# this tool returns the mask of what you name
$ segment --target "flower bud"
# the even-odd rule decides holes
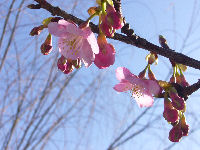
[[[184,99],[178,96],[178,93],[177,93],[170,91],[169,95],[172,100],[172,103],[173,107],[174,107],[178,110],[183,110],[185,107],[185,103]]]
[[[98,11],[98,7],[90,7],[87,11],[90,16],[94,14]]]
[[[51,34],[49,34],[46,39],[44,43],[42,44],[40,50],[41,48],[41,53],[44,55],[48,55],[52,50],[52,38]]]
[[[57,64],[57,66],[59,70],[64,71],[65,69],[66,63],[67,61],[65,57],[63,56],[62,56],[58,59]]]
[[[172,109],[166,108],[168,109],[164,109],[163,116],[168,122],[174,123],[178,120],[179,116],[178,118],[178,111],[176,109]]]
[[[181,127],[182,133],[183,131],[183,136],[187,136],[189,131],[189,127],[186,123],[185,116],[183,115],[180,120]]]
[[[35,27],[31,30],[30,34],[31,36],[38,35],[39,35],[44,28],[42,24],[41,26]]]
[[[183,133],[179,124],[176,125],[170,130],[169,135],[169,140],[173,142],[179,142],[183,135]]]
[[[151,53],[146,56],[146,61],[149,62],[147,63],[151,65],[152,64],[155,62],[155,64],[158,64],[158,55],[154,53]]]
[[[73,71],[73,67],[71,61],[72,60],[68,60],[63,56],[62,56],[58,59],[57,64],[57,66],[59,70],[61,70],[64,74],[68,74],[72,72]]]
[[[169,49],[169,46],[167,44],[167,40],[161,35],[159,35],[159,41],[160,45],[164,48]]]
[[[107,18],[107,23],[108,21],[110,25],[111,23],[111,26],[115,29],[121,29],[123,26],[124,25],[122,16],[121,15],[118,11],[117,13],[115,9],[112,5],[111,6],[108,2],[106,6]]]
[[[176,83],[176,79],[174,75],[172,75],[170,79],[170,83]]]
[[[107,16],[104,14],[102,14],[101,17],[102,21],[100,25],[100,29],[105,35],[109,37],[113,37],[115,32],[115,29],[110,25],[112,24],[109,24],[107,20]]]
[[[189,84],[186,80],[183,74],[181,74],[180,77],[180,84],[184,87],[190,86],[189,85]]]

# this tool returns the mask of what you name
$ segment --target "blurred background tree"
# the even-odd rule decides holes
[[[58,70],[56,65],[59,54],[56,45],[57,38],[53,38],[54,46],[52,53],[47,56],[42,55],[40,51],[40,46],[44,41],[48,32],[42,32],[40,36],[32,37],[29,34],[32,28],[41,24],[42,20],[48,17],[52,17],[50,13],[44,10],[30,10],[26,6],[34,2],[30,0],[1,0],[0,5],[0,88],[0,150],[58,150],[62,150],[66,149],[73,150],[101,150],[116,149],[120,150],[139,149],[184,149],[182,150],[199,148],[199,99],[199,92],[193,93],[187,102],[187,110],[186,114],[188,123],[190,126],[189,136],[183,138],[180,143],[171,143],[168,139],[168,134],[171,127],[162,117],[163,109],[163,99],[156,99],[152,108],[139,108],[129,93],[116,93],[112,87],[118,82],[115,78],[115,69],[119,66],[124,66],[130,69],[134,74],[138,74],[146,66],[145,57],[149,52],[123,43],[118,41],[108,40],[115,46],[116,52],[116,63],[108,69],[100,70],[94,65],[87,69],[83,67],[67,76]],[[168,41],[169,47],[198,60],[200,55],[198,51],[200,47],[199,26],[200,20],[199,15],[200,9],[199,1],[195,0],[187,1],[178,1],[132,0],[122,0],[122,11],[127,20],[138,35],[158,45],[158,34],[164,35]],[[56,1],[48,0],[52,5],[57,6],[69,13],[82,19],[86,20],[88,16],[87,11],[88,8],[95,5],[95,1],[79,0],[58,0]],[[172,71],[170,64],[166,58],[159,56],[159,64],[152,67],[157,79],[168,81]],[[198,81],[199,71],[190,67],[186,73],[186,78],[190,84]],[[92,21],[97,24],[98,19]]]

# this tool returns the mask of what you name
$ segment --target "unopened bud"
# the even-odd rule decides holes
[[[149,64],[153,64],[155,61],[155,64],[158,64],[158,55],[154,53],[151,53],[146,56],[146,60],[148,63]]]
[[[44,43],[42,44],[40,50],[41,48],[41,53],[44,55],[48,55],[52,50],[52,38],[51,34],[49,34],[46,39]]]
[[[186,80],[183,74],[181,74],[180,77],[180,84],[184,87],[190,86],[189,85],[189,84]]]
[[[98,11],[98,7],[90,7],[87,11],[90,16],[94,14]]]
[[[159,41],[160,45],[164,48],[169,49],[169,46],[167,44],[167,40],[161,35],[159,35]]]
[[[164,109],[163,116],[168,122],[175,123],[178,119],[179,118],[178,115],[178,111],[175,109],[170,109],[166,108],[168,109]]]
[[[39,35],[44,28],[44,26],[42,24],[41,26],[35,27],[31,30],[30,35],[32,36]]]
[[[183,135],[183,133],[179,124],[176,125],[170,130],[169,135],[169,140],[173,142],[179,142]]]
[[[176,79],[174,75],[172,75],[172,77],[170,79],[170,83],[176,83]]]
[[[178,110],[183,110],[185,107],[185,103],[184,99],[178,96],[178,93],[172,92],[170,91],[169,95],[172,100],[172,103],[173,107],[177,109]]]

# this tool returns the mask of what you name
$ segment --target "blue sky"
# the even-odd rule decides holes
[[[83,95],[80,102],[61,125],[55,133],[51,135],[50,140],[45,149],[52,150],[58,149],[81,150],[105,150],[113,140],[146,109],[138,107],[135,101],[128,92],[124,93],[118,93],[114,91],[112,87],[119,82],[115,77],[115,69],[119,66],[123,66],[129,68],[136,76],[146,65],[145,56],[150,52],[113,40],[107,40],[115,46],[116,52],[116,61],[114,65],[109,68],[104,70],[100,70],[94,65],[87,69],[83,67],[75,76],[69,84],[62,95],[55,110],[50,119],[45,121],[53,122],[55,118],[63,113],[71,107],[76,99]],[[159,46],[158,37],[160,34],[166,37],[169,46],[177,51],[199,60],[200,36],[199,1],[195,0],[188,1],[184,0],[122,0],[122,10],[126,20],[134,30],[136,34]],[[22,68],[34,60],[34,56],[38,58],[34,66],[23,72],[22,76],[28,78],[30,69],[34,75],[38,71],[40,66],[43,68],[38,79],[34,84],[35,87],[29,92],[28,97],[36,96],[41,94],[41,88],[46,80],[46,75],[48,75],[57,53],[57,46],[56,48],[57,39],[53,37],[54,43],[54,50],[49,56],[42,56],[39,51],[39,47],[42,43],[46,35],[45,32],[38,37],[31,37],[28,35],[30,31],[34,26],[38,26],[43,19],[51,15],[44,10],[34,10],[24,9],[23,14],[20,18],[19,27],[15,34],[15,39],[21,58],[21,62]],[[129,150],[133,149],[138,150],[159,150],[168,149],[173,144],[168,139],[168,134],[171,127],[162,117],[163,107],[163,99],[155,99],[154,105],[135,125],[128,133],[126,137],[138,131],[145,125],[151,122],[150,126],[142,132],[118,148],[117,150]],[[192,131],[187,138],[183,138],[181,142],[174,145],[171,149],[174,150],[180,149],[185,150],[189,149],[194,150],[199,148],[199,118],[199,90],[190,96],[187,102],[187,108],[186,117]],[[74,8],[74,3],[70,0],[49,2],[55,5],[59,6],[67,12],[86,20],[88,16],[86,12],[89,7],[96,5],[95,1],[77,0],[77,4]],[[12,78],[17,69],[14,43],[12,43],[1,79],[1,86],[3,89],[7,75]],[[153,65],[152,68],[158,80],[169,80],[170,66],[168,59],[160,56],[158,65]],[[56,65],[53,69],[53,74],[60,73],[56,81],[54,90],[43,104],[48,106],[51,102],[51,97],[54,97],[66,78],[69,78],[57,70]],[[189,68],[185,74],[186,78],[190,84],[196,83],[199,78],[199,70]],[[10,3],[6,2],[0,9],[4,12]],[[1,49],[4,50],[9,33],[8,29],[6,39]],[[12,105],[12,109],[7,112],[15,113],[16,105]],[[13,15],[9,22],[11,26],[15,15]],[[5,18],[5,13],[2,13],[1,18]],[[3,25],[0,21],[0,30]],[[89,92],[86,92],[87,87],[89,87]],[[33,1],[27,1],[27,5]],[[22,85],[26,84],[23,79]],[[26,89],[24,85],[22,92]],[[41,62],[45,62],[42,67]],[[6,75],[6,70],[10,71]],[[31,98],[26,100],[31,102]],[[98,21],[97,17],[94,22]],[[17,1],[16,5],[21,1]],[[11,68],[13,63],[13,71]],[[16,95],[15,89],[13,89]]]

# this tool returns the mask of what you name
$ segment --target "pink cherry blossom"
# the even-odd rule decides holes
[[[130,90],[132,93],[132,95],[135,99],[139,107],[149,107],[153,105],[153,98],[152,94],[156,95],[160,93],[160,88],[159,84],[155,81],[146,79],[142,79],[135,75],[130,72],[127,68],[123,67],[118,67],[116,70],[116,76],[120,83],[114,86],[114,89],[119,92],[122,92]]]
[[[79,58],[85,65],[87,67],[89,67],[91,65],[95,58],[95,54],[98,54],[99,52],[99,48],[94,34],[89,27],[80,28],[78,27],[74,24],[70,22],[63,20],[59,20],[57,24],[57,22],[52,22],[48,24],[48,29],[50,33],[58,37],[59,37],[58,47],[61,54],[62,55],[67,59],[75,60]]]
[[[113,46],[114,45],[112,45],[108,43],[107,42],[106,38],[104,34],[100,34],[98,37],[97,41],[99,46],[100,50],[99,54],[96,54],[95,57],[94,63],[99,69],[103,69],[109,67],[109,66],[114,64],[115,60],[115,50]]]

